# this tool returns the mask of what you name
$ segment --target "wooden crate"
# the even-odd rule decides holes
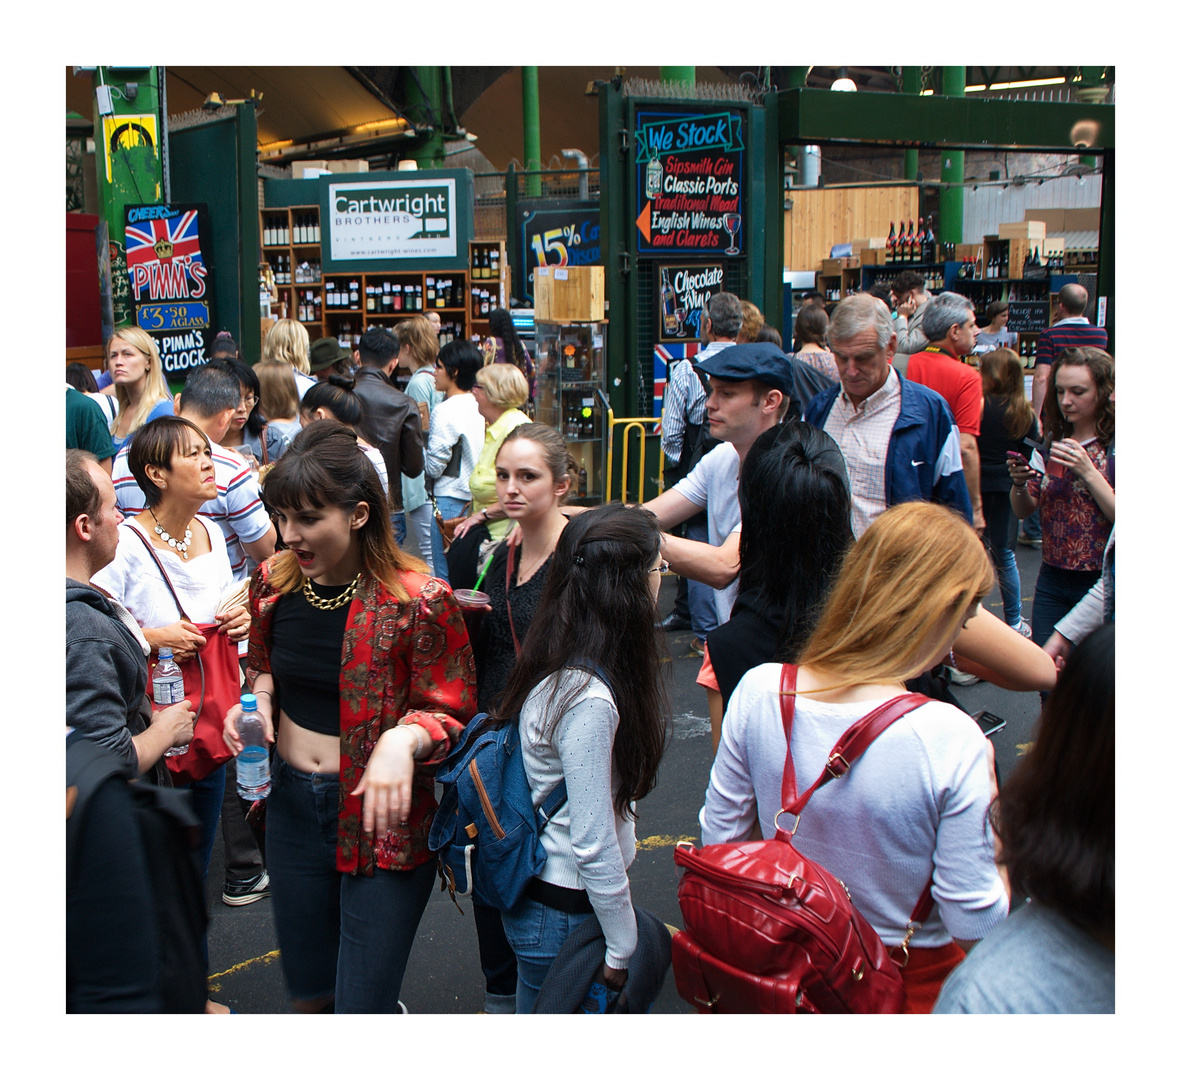
[[[1037,220],[1019,222],[999,223],[997,236],[1001,239],[1009,239],[1044,240],[1046,236],[1046,222]]]
[[[848,242],[853,238],[887,237],[891,222],[918,221],[919,198],[917,185],[908,183],[877,186],[829,186],[814,189],[794,188],[788,192],[792,206],[784,213],[784,267],[796,271],[814,271],[835,245]]]
[[[567,267],[548,266],[534,268],[534,296],[535,320],[545,322],[601,322],[604,317],[605,274],[603,266]]]

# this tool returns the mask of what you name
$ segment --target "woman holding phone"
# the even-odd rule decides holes
[[[1034,642],[1042,646],[1049,638],[1056,622],[1069,613],[1101,575],[1104,549],[1115,518],[1114,471],[1115,413],[1114,390],[1114,360],[1107,352],[1093,347],[1066,348],[1053,363],[1050,378],[1054,393],[1046,398],[1044,409],[1048,454],[1031,455],[1032,463],[1045,469],[1040,475],[1024,458],[1008,457],[1011,508],[1020,519],[1039,509],[1043,529],[1042,564],[1035,590],[1032,616]]]

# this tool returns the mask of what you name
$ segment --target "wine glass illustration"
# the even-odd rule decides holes
[[[676,307],[673,312],[676,322],[676,337],[684,336],[684,322],[686,313],[684,307]]]
[[[742,219],[740,214],[736,213],[727,213],[723,215],[723,225],[730,238],[730,247],[726,249],[725,253],[729,255],[735,255],[740,253],[740,249],[735,245],[735,235],[739,231]]]

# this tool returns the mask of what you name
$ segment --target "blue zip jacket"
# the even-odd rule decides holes
[[[940,503],[960,513],[970,525],[973,520],[970,500],[963,472],[958,431],[949,408],[941,396],[923,385],[899,377],[901,400],[900,413],[892,432],[887,453],[885,496],[888,507],[908,501],[932,501]],[[804,417],[807,422],[822,430],[841,388],[839,384],[819,393],[809,404]]]

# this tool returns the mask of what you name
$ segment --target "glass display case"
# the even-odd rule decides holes
[[[536,386],[534,419],[551,426],[563,434],[570,452],[580,465],[571,489],[570,502],[596,505],[603,500],[606,438],[606,417],[602,403],[605,399],[606,362],[605,358],[606,322],[552,323],[538,321],[535,325]]]

